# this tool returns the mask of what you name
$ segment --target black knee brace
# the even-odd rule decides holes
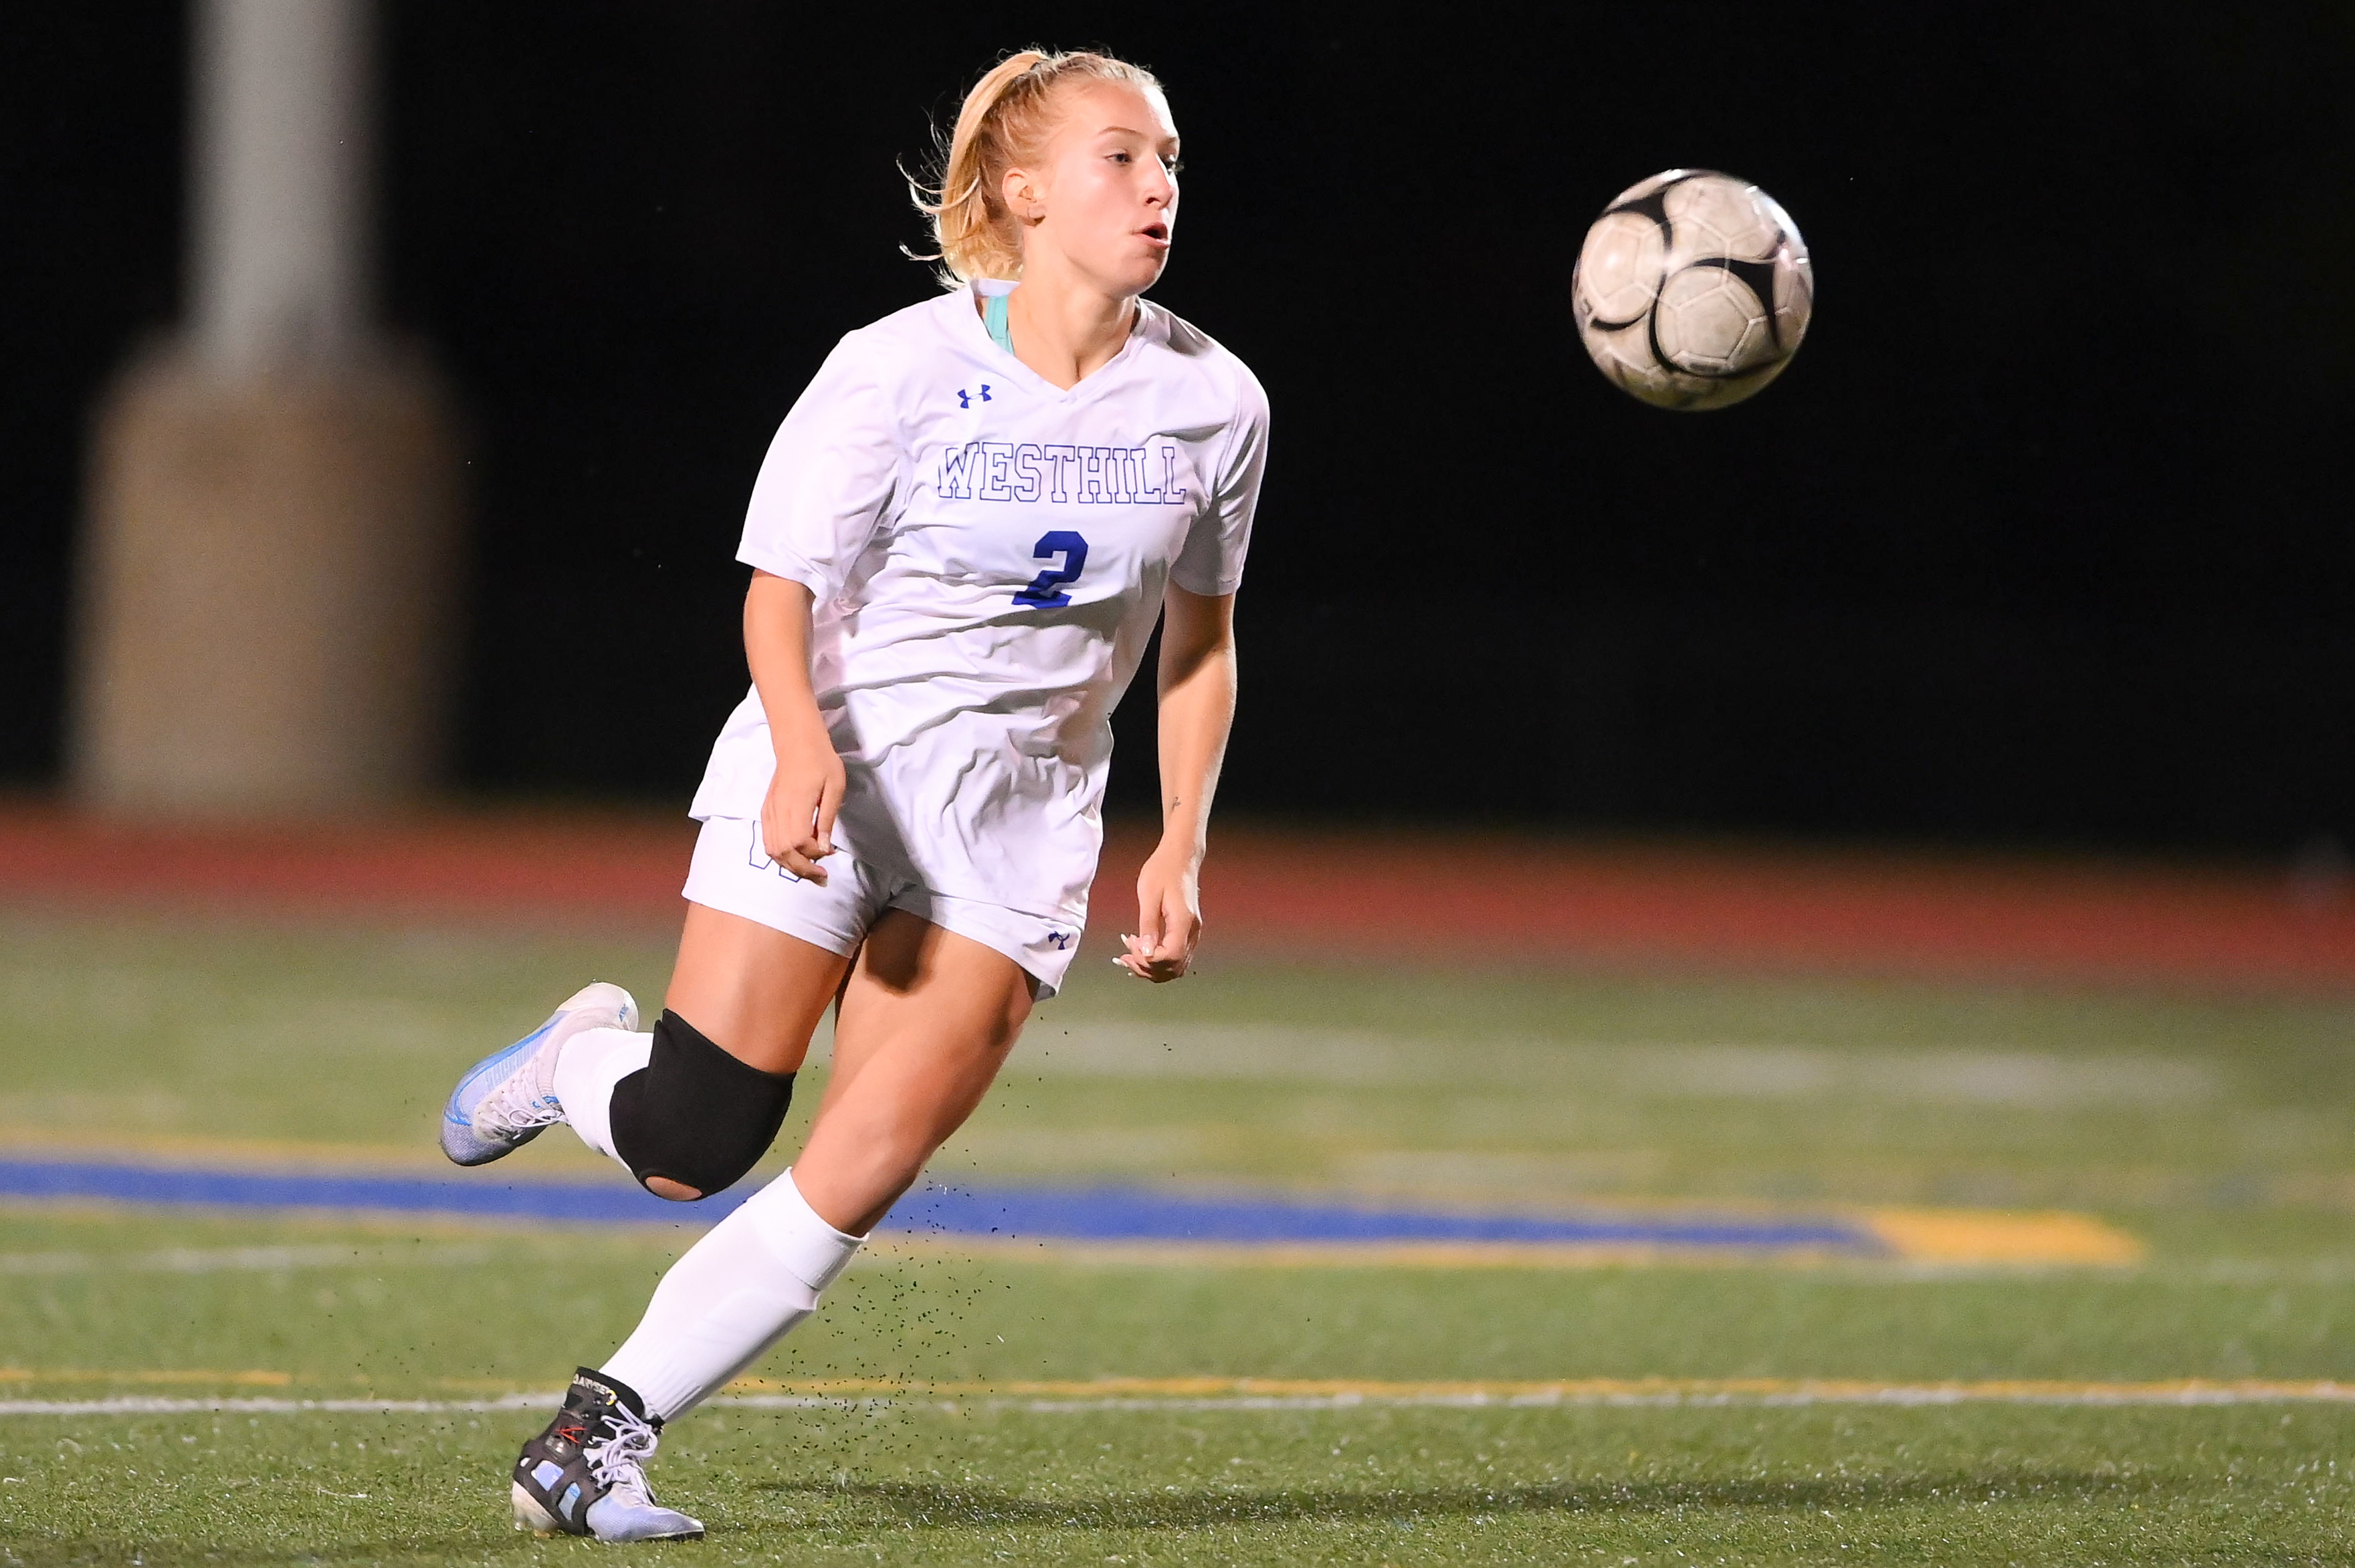
[[[665,1010],[654,1026],[648,1065],[618,1080],[610,1103],[610,1126],[615,1150],[643,1185],[651,1177],[666,1178],[707,1196],[732,1185],[762,1156],[776,1137],[790,1104],[794,1075],[764,1073],[730,1055],[674,1013]]]

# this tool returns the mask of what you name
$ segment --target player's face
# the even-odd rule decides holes
[[[1135,294],[1151,286],[1160,276],[1170,247],[1178,193],[1177,180],[1178,137],[1163,98],[1124,83],[1101,82],[1073,92],[1042,156],[1033,190],[1039,220],[1025,236],[1026,249],[1044,244],[1054,248],[1082,274],[1111,294]]]

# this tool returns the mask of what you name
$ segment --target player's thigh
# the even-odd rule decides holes
[[[666,1007],[730,1054],[764,1072],[782,1073],[798,1069],[823,1012],[839,991],[852,959],[747,917],[690,902],[666,998]]]
[[[1018,1035],[1031,1008],[1032,979],[1011,957],[899,908],[883,912],[869,931],[842,993],[826,1104],[890,1088],[878,1097],[920,1103],[954,1130],[984,1095]]]

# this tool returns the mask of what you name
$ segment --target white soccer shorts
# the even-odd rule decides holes
[[[829,877],[824,885],[797,876],[766,855],[756,821],[714,817],[703,822],[683,893],[687,900],[772,927],[839,955],[853,952],[885,909],[900,909],[1000,952],[1032,976],[1035,999],[1042,1001],[1055,995],[1081,941],[1082,927],[1063,917],[1026,913],[990,903],[933,893],[911,880],[854,859],[843,849],[823,862]]]

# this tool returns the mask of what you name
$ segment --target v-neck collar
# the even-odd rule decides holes
[[[980,303],[983,282],[995,282],[998,280],[975,280],[948,298],[962,319],[958,330],[977,340],[981,350],[1030,382],[1033,392],[1064,402],[1079,401],[1106,381],[1108,374],[1136,352],[1148,334],[1157,329],[1159,308],[1141,296],[1136,302],[1136,317],[1124,343],[1114,357],[1069,388],[1059,387],[997,344],[988,332]],[[1012,284],[1003,290],[991,292],[1012,292]]]

